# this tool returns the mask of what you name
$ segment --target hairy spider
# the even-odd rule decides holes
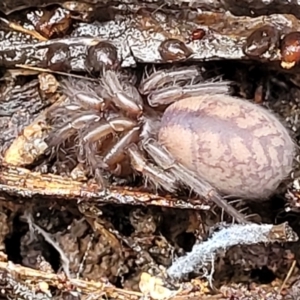
[[[206,199],[211,200],[240,222],[246,222],[245,218],[220,196],[222,194],[246,198],[267,198],[291,170],[294,153],[294,144],[287,131],[275,117],[266,110],[247,101],[229,96],[229,83],[224,81],[210,82],[202,82],[201,73],[197,67],[193,66],[158,71],[142,79],[137,90],[132,82],[123,78],[120,72],[106,70],[98,83],[68,80],[62,83],[63,92],[68,96],[68,101],[49,114],[53,129],[46,142],[52,150],[71,141],[77,155],[78,162],[85,164],[100,184],[105,185],[102,173],[107,172],[120,176],[137,171],[157,187],[172,192],[183,186],[187,186]]]

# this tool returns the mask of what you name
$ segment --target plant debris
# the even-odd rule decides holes
[[[118,89],[124,88],[128,93],[154,104],[148,113],[160,116],[171,101],[169,94],[184,98],[194,83],[203,83],[202,90],[216,88],[218,93],[238,97],[269,109],[285,125],[296,144],[300,145],[300,92],[299,67],[300,53],[299,40],[300,24],[299,5],[294,1],[216,1],[162,0],[78,1],[49,0],[15,1],[3,0],[0,4],[0,174],[0,299],[62,299],[71,300],[114,299],[127,300],[154,299],[191,300],[195,299],[236,300],[265,299],[290,300],[299,298],[300,273],[299,269],[300,173],[298,152],[295,156],[293,171],[270,198],[260,201],[243,200],[228,196],[226,200],[232,208],[247,218],[247,224],[238,224],[208,198],[213,197],[211,190],[206,198],[199,196],[199,189],[191,190],[185,186],[168,190],[131,170],[129,160],[123,155],[123,161],[112,170],[102,172],[107,185],[101,186],[85,161],[87,156],[91,161],[101,146],[106,152],[113,142],[120,142],[125,135],[114,135],[84,148],[90,150],[85,157],[76,151],[83,134],[79,123],[69,122],[68,128],[76,127],[77,133],[69,136],[57,147],[49,147],[49,137],[55,128],[70,118],[63,108],[89,114],[95,109],[112,123],[101,106],[112,104],[96,97],[95,88],[104,74],[117,74],[131,86],[114,86]],[[148,154],[138,171],[155,162],[173,180],[180,181],[185,174],[179,172],[175,161],[166,160],[160,147],[160,157]],[[89,91],[92,98],[83,100],[80,107],[69,100],[78,96],[83,89]],[[175,81],[176,68],[197,74],[192,81],[188,81],[185,73]],[[66,81],[78,86],[77,93],[65,92]],[[109,88],[114,78],[108,77],[105,88]],[[164,97],[164,105],[159,105],[159,97]],[[122,117],[135,111],[124,110]],[[191,176],[191,183],[198,182],[198,178]],[[120,91],[109,89],[110,96]],[[112,106],[112,118],[118,111]],[[144,145],[144,150],[157,142]]]

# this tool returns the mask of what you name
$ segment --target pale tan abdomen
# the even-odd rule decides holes
[[[282,180],[287,177],[292,169],[292,164],[295,150],[295,146],[288,132],[280,122],[269,111],[247,101],[224,95],[209,95],[198,97],[189,98],[176,102],[168,107],[163,116],[158,138],[161,144],[165,146],[175,159],[190,169],[194,171],[222,193],[245,198],[265,198],[275,191]]]

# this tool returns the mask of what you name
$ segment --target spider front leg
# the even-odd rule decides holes
[[[193,80],[199,76],[201,76],[200,69],[195,66],[189,66],[191,67],[186,67],[166,69],[161,70],[154,72],[150,75],[146,77],[146,75],[142,80],[140,84],[139,88],[140,94],[146,95],[155,90],[165,87],[166,85],[173,84],[176,82],[187,82]]]
[[[132,116],[137,117],[141,115],[143,111],[143,102],[141,97],[136,88],[128,82],[121,82],[119,77],[117,73],[109,70],[104,73],[104,75],[101,79],[101,89],[99,89],[99,92],[104,99],[113,103],[116,107],[124,112],[128,115]]]
[[[238,223],[250,223],[246,220],[245,216],[240,213],[225,200],[221,197],[215,188],[214,188],[207,182],[202,178],[200,178],[193,172],[189,170],[182,165],[176,162],[164,147],[160,146],[158,142],[153,139],[149,139],[144,142],[144,148],[154,161],[165,170],[172,174],[176,179],[180,181],[185,185],[189,187],[201,196],[205,197],[205,199],[212,201],[226,212],[235,219]]]
[[[63,80],[61,84],[61,88],[65,95],[70,99],[72,99],[72,104],[78,106],[82,109],[89,110],[94,110],[99,112],[103,112],[107,106],[107,104],[102,97],[99,96],[96,91],[97,87],[96,83],[86,80],[75,80],[71,78],[67,80]]]
[[[188,67],[174,68],[167,70],[161,70],[153,73],[149,76],[141,81],[139,88],[140,93],[147,96],[148,103],[153,107],[164,105],[168,105],[174,102],[188,97],[192,97],[207,94],[228,94],[230,91],[230,81],[216,81],[216,79],[209,81],[205,81],[201,75],[200,69],[194,66]]]
[[[214,94],[228,94],[230,90],[230,86],[228,81],[222,81],[218,82],[202,82],[197,84],[193,84],[185,86],[180,86],[176,85],[167,87],[160,90],[154,91],[149,94],[147,98],[148,102],[150,106],[155,107],[162,105],[168,105],[174,102],[188,97],[192,97],[201,95]]]

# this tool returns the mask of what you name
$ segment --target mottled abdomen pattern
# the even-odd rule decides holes
[[[163,116],[158,138],[161,144],[165,146],[177,161],[195,172],[223,194],[246,198],[266,198],[274,192],[282,180],[287,177],[292,169],[292,164],[295,151],[295,145],[288,132],[278,119],[264,108],[245,100],[224,95],[207,95],[188,98],[174,103],[167,108]]]

